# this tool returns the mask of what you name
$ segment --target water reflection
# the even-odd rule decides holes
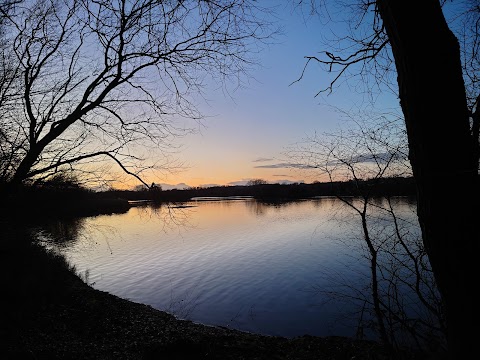
[[[85,230],[85,226],[86,218],[69,218],[67,219],[61,219],[63,220],[55,219],[51,220],[42,226],[42,230],[48,235],[50,241],[59,246],[69,246],[68,244],[75,241],[79,239],[81,235]]]
[[[52,239],[64,236],[69,239],[61,250],[80,272],[88,273],[90,280],[97,288],[137,302],[145,303],[194,321],[272,335],[293,336],[308,334],[321,336],[336,335],[356,336],[360,316],[365,310],[365,292],[370,285],[369,263],[357,215],[348,204],[332,198],[274,204],[261,203],[251,199],[210,200],[201,199],[176,206],[136,206],[124,214],[86,218],[72,224],[76,230],[67,231],[58,225],[52,233]],[[389,204],[380,200],[374,203],[369,218],[376,226],[378,239],[394,230],[383,209]],[[413,235],[417,228],[413,204],[398,198],[394,204],[405,227],[409,224]],[[114,233],[101,232],[94,229],[115,229]],[[360,200],[351,199],[353,205]]]

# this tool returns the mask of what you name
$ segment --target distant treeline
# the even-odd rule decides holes
[[[40,186],[26,186],[11,196],[4,196],[0,209],[3,214],[14,215],[39,221],[46,216],[62,217],[91,216],[95,215],[126,212],[132,206],[128,201],[141,200],[148,200],[158,203],[185,202],[197,197],[215,197],[250,196],[260,201],[271,203],[276,203],[322,196],[363,196],[367,195],[372,197],[389,196],[415,196],[415,187],[413,178],[394,177],[375,180],[324,183],[318,182],[311,183],[277,184],[262,183],[245,186],[234,186],[196,187],[185,189],[162,190],[158,187],[150,189],[138,190],[113,190],[98,192],[86,188],[75,182],[62,180],[55,182],[51,181]]]
[[[396,177],[394,178],[388,178],[356,182],[355,181],[326,183],[316,182],[308,184],[303,183],[285,184],[260,184],[245,186],[218,186],[205,188],[199,187],[195,187],[182,190],[177,189],[160,191],[159,189],[135,191],[121,190],[114,190],[102,192],[100,196],[107,197],[118,197],[130,200],[150,200],[164,202],[184,202],[196,197],[216,197],[239,196],[251,196],[258,200],[273,202],[289,201],[289,200],[310,198],[318,196],[361,196],[365,195],[372,196],[415,196],[415,185],[413,177]]]

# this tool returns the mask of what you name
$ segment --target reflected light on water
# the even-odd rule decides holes
[[[352,318],[344,318],[349,305],[321,295],[312,289],[331,286],[333,280],[350,279],[358,284],[369,280],[363,276],[365,268],[359,258],[351,256],[352,249],[345,246],[348,239],[358,238],[358,222],[354,217],[348,218],[349,209],[333,198],[295,202],[281,205],[266,205],[251,199],[215,201],[191,201],[180,207],[133,207],[125,214],[93,217],[84,219],[82,236],[60,249],[81,274],[96,288],[136,302],[144,303],[193,321],[271,335],[296,336],[307,334],[320,336],[335,335],[353,336]],[[412,215],[411,204],[405,204],[406,213]]]

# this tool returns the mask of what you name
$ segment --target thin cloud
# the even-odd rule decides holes
[[[203,184],[199,185],[200,188],[204,188],[217,187],[221,186],[220,184],[212,183],[210,184]]]
[[[363,154],[357,155],[351,158],[348,158],[333,160],[327,163],[327,165],[333,165],[352,164],[371,163],[386,164],[393,161],[393,162],[400,161],[404,160],[403,156],[398,153],[393,153],[383,152],[385,153],[367,154]]]
[[[340,165],[346,163],[350,164],[369,163],[376,163],[385,164],[391,161],[400,161],[404,158],[399,154],[393,153],[384,152],[386,153],[366,154],[362,154],[352,157],[352,158],[332,160],[324,165],[331,166]],[[273,169],[317,169],[320,167],[313,165],[298,163],[288,163],[285,162],[281,163],[275,163],[271,164],[259,165],[254,166],[254,168]],[[276,176],[284,176],[288,177],[288,175],[273,175]]]
[[[247,185],[248,182],[252,180],[253,179],[243,179],[245,180],[233,181],[228,183],[227,185],[234,186],[242,186]]]
[[[284,168],[307,169],[311,169],[315,168],[315,166],[307,165],[308,164],[292,163],[276,163],[278,164],[260,165],[254,166],[254,168],[266,168],[275,169]]]
[[[394,161],[398,161],[402,159],[401,155],[397,153],[391,154],[393,153],[384,152],[386,153],[368,154],[359,155],[350,160],[354,163],[386,163],[393,160]]]
[[[275,160],[272,158],[258,158],[254,160],[251,161],[254,162],[267,162]]]
[[[272,181],[267,181],[268,184],[282,184],[286,185],[300,183],[305,183],[304,180],[292,181],[293,180],[283,179],[278,179],[280,180]],[[249,181],[254,180],[255,179],[244,179],[237,181],[230,182],[226,185],[233,186],[244,186],[248,185]],[[277,175],[275,176],[279,176],[281,175]]]
[[[184,183],[173,184],[161,183],[156,185],[160,185],[163,190],[170,190],[177,189],[182,190],[190,188],[190,186]]]

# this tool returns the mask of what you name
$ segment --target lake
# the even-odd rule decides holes
[[[124,214],[97,216],[53,224],[39,235],[44,243],[59,250],[87,282],[97,289],[174,314],[179,318],[258,333],[291,337],[307,334],[319,336],[339,335],[354,336],[361,313],[361,299],[357,296],[369,285],[369,262],[365,254],[359,216],[348,206],[336,198],[320,198],[273,205],[264,204],[249,198],[223,199],[202,198],[183,203],[179,206],[135,206]],[[404,198],[396,198],[394,204],[397,216],[409,229],[409,234],[418,235],[414,202]],[[384,234],[391,225],[391,220],[383,209],[386,203],[379,200],[371,206],[370,223]]]

